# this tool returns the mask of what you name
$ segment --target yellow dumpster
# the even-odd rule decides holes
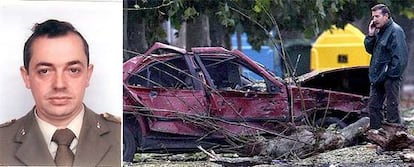
[[[311,51],[311,70],[315,70],[320,71],[324,70],[344,67],[357,66],[368,66],[370,62],[370,55],[365,51],[364,42],[365,35],[357,28],[351,24],[347,24],[343,29],[337,28],[334,26],[329,30],[324,31],[318,38],[313,45]]]

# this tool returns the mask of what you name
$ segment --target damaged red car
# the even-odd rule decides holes
[[[362,94],[348,93],[329,88],[325,89],[315,88],[321,84],[303,79],[296,84],[276,76],[238,50],[230,51],[220,47],[205,47],[193,48],[189,51],[161,43],[156,43],[145,53],[132,58],[124,63],[123,69],[124,105],[123,123],[124,161],[132,161],[135,152],[159,150],[174,150],[194,148],[198,145],[211,146],[229,136],[248,136],[260,134],[269,135],[280,133],[290,126],[305,124],[327,124],[334,123],[343,126],[359,119],[365,112],[367,98]],[[361,75],[363,82],[367,82],[366,76]],[[297,85],[309,85],[308,87]]]

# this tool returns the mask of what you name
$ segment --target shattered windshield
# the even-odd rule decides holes
[[[232,57],[222,57],[216,56],[218,57],[208,56],[202,56],[201,58],[202,62],[206,68],[211,78],[213,84],[212,87],[219,90],[228,90],[249,91],[253,91],[266,92],[267,90],[265,82],[264,77],[255,72],[252,67],[248,66],[240,61],[236,57],[230,56]]]

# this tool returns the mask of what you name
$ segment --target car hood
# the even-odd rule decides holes
[[[302,75],[295,78],[296,84],[303,87],[307,87],[338,91],[343,92],[356,94],[365,96],[369,95],[370,84],[368,76],[368,66],[357,66],[353,67],[348,67],[332,69],[320,71],[313,71]],[[287,81],[292,81],[292,79],[288,77]]]

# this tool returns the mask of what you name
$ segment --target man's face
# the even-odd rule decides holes
[[[387,14],[383,15],[381,10],[374,10],[376,11],[372,11],[372,18],[376,28],[381,28],[387,23],[389,19],[389,15]]]
[[[21,66],[21,74],[24,80],[26,87],[31,90],[33,96],[36,104],[37,113],[39,117],[49,122],[56,122],[73,118],[82,110],[82,103],[85,91],[89,84],[89,81],[93,70],[93,66],[87,64],[87,59],[84,50],[82,41],[80,37],[73,33],[69,33],[59,37],[48,38],[44,36],[36,39],[33,43],[31,49],[31,58],[28,72]]]

